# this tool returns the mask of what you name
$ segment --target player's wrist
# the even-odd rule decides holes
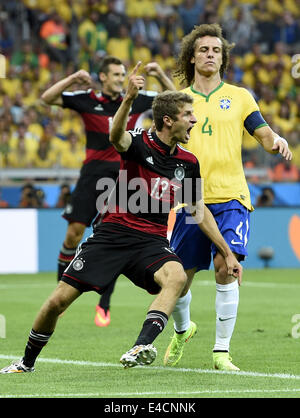
[[[136,98],[137,94],[127,93],[129,92],[127,92],[124,97],[123,102],[127,104],[130,104],[131,105],[135,98]]]
[[[288,144],[287,140],[282,137],[280,137],[279,135],[275,137],[274,140],[273,145],[277,145],[275,144],[280,141],[283,142],[287,147],[288,145]]]
[[[78,82],[78,73],[74,73],[70,75],[66,78],[66,81],[69,85],[70,86],[73,84]]]

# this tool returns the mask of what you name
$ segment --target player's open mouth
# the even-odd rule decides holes
[[[187,129],[186,134],[186,139],[189,140],[190,138],[190,134],[192,127],[191,127]]]

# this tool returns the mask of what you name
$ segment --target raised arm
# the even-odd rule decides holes
[[[126,152],[131,144],[132,139],[130,133],[126,131],[127,124],[130,111],[133,101],[137,97],[139,89],[142,89],[144,85],[144,77],[137,74],[139,68],[142,63],[139,61],[129,76],[128,85],[125,95],[121,104],[113,119],[113,120],[110,132],[109,140],[118,152]]]
[[[292,160],[292,153],[289,149],[287,141],[274,132],[269,126],[264,126],[255,130],[253,134],[255,138],[263,147],[267,152],[274,154],[280,153],[286,160]]]
[[[162,86],[163,90],[167,90],[176,91],[176,88],[171,79],[165,73],[157,62],[152,62],[147,64],[144,68],[148,76],[152,76],[156,78]]]
[[[66,90],[70,87],[75,84],[80,84],[84,90],[92,86],[92,80],[90,74],[84,70],[79,70],[78,72],[74,73],[67,77],[59,81],[52,86],[48,89],[42,94],[41,99],[45,104],[50,105],[55,105],[62,106],[63,104],[62,98],[61,96],[62,92]]]
[[[228,271],[228,275],[234,276],[238,279],[238,283],[240,286],[242,279],[242,272],[243,270],[241,264],[237,260],[219,230],[216,222],[211,212],[203,202],[202,200],[196,203],[192,208],[190,205],[190,210],[192,215],[197,223],[199,227],[216,246],[221,254],[224,258],[227,266]]]

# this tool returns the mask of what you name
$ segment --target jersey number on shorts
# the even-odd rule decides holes
[[[210,124],[208,124],[208,117],[206,117],[204,124],[202,126],[202,133],[207,134],[212,135],[212,128]]]
[[[244,243],[244,247],[246,247],[248,241],[248,237],[249,223],[247,218],[246,223],[246,229],[244,237],[243,238],[243,233],[242,228],[244,223],[241,221],[237,227],[235,231],[235,232],[239,238],[242,244],[243,243]]]

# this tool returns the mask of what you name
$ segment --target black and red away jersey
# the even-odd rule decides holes
[[[62,93],[63,107],[77,111],[83,119],[86,133],[86,154],[81,173],[102,176],[106,173],[109,164],[111,173],[111,167],[115,166],[117,177],[120,164],[120,156],[115,149],[109,142],[109,133],[112,120],[120,105],[123,99],[121,94],[117,100],[111,100],[110,96],[105,95],[102,93],[96,94],[92,89],[79,91]],[[141,114],[150,109],[154,98],[157,92],[140,91],[132,106],[129,117],[127,129],[134,129],[137,121]]]
[[[121,224],[140,231],[166,237],[169,211],[177,202],[188,203],[195,202],[201,199],[201,190],[200,167],[197,159],[192,153],[177,145],[173,154],[170,154],[170,147],[161,141],[155,132],[146,131],[137,127],[134,131],[130,131],[132,142],[128,150],[121,154],[121,165],[118,180],[110,196],[106,211],[102,217],[102,223],[107,222]]]

